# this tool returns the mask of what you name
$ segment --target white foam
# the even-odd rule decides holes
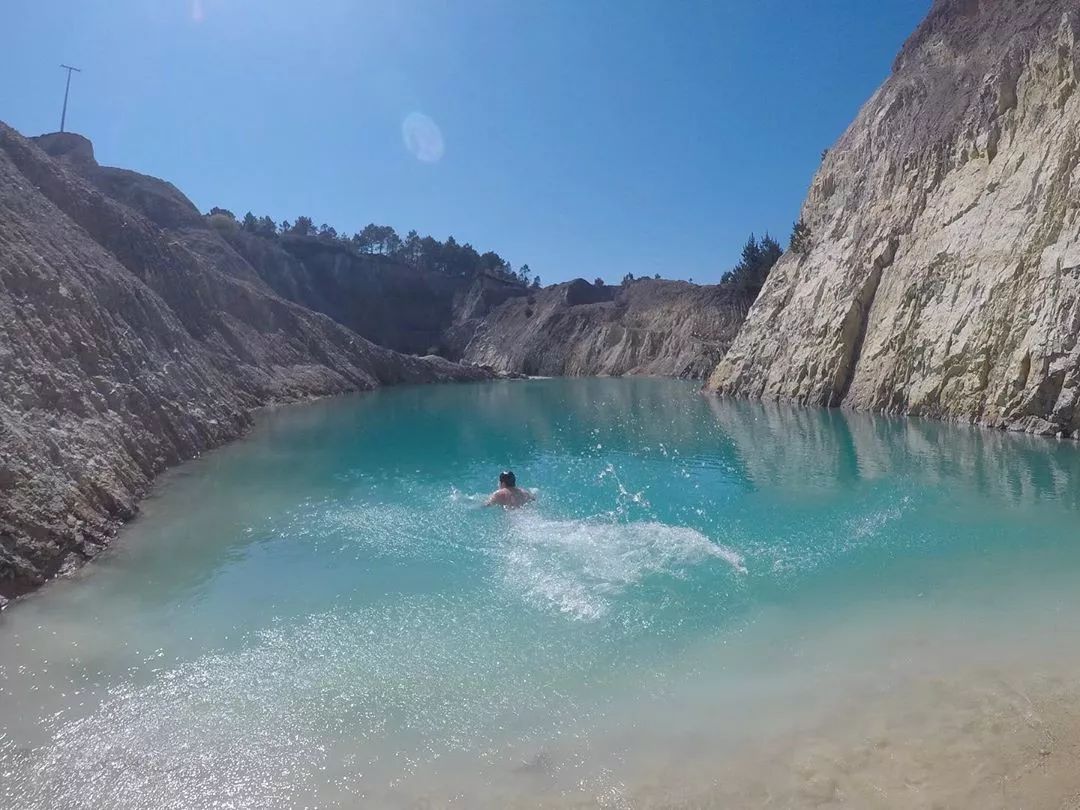
[[[746,568],[740,554],[713,541],[694,529],[655,522],[622,523],[597,520],[550,520],[535,514],[519,513],[514,515],[503,553],[506,581],[532,601],[580,619],[595,619],[605,614],[619,594],[654,575],[683,576],[688,569],[711,559],[723,559],[736,573],[745,574]]]

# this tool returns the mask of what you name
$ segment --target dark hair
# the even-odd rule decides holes
[[[499,474],[499,483],[508,487],[516,487],[516,479],[515,474],[511,471],[507,470]]]

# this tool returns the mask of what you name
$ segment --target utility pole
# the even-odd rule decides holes
[[[71,75],[72,71],[81,72],[81,69],[61,64],[61,68],[67,70],[67,77],[60,129],[63,134],[66,120],[66,110],[70,85]]]

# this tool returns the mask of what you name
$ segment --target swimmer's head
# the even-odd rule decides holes
[[[511,488],[516,486],[516,479],[515,474],[511,471],[507,470],[499,474],[499,484],[503,487]]]

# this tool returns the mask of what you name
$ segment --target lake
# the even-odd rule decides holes
[[[1080,450],[1075,444],[942,424],[711,398],[689,383],[649,379],[582,379],[396,388],[264,412],[251,436],[170,472],[108,551],[72,578],[54,583],[0,615],[0,806],[17,808],[556,807],[1045,807],[1057,810],[1080,786]],[[482,507],[505,467],[538,498],[517,512]]]

